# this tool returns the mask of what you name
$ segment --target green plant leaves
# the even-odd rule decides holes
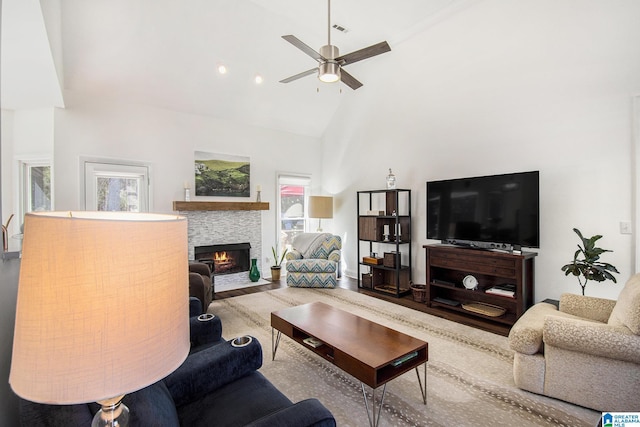
[[[613,252],[596,246],[596,242],[603,237],[600,235],[595,235],[589,238],[585,238],[582,234],[579,229],[575,228],[572,230],[577,234],[581,241],[582,245],[578,244],[578,249],[574,254],[573,261],[561,267],[561,270],[565,272],[565,276],[571,274],[577,277],[582,290],[583,296],[586,285],[589,280],[600,282],[610,280],[617,284],[616,278],[610,273],[619,273],[615,266],[599,261],[601,255],[606,252]],[[580,278],[584,278],[584,282]]]

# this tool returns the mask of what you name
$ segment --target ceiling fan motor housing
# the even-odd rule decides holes
[[[329,45],[325,45],[320,48],[320,54],[328,60],[324,63],[320,63],[318,77],[321,81],[330,83],[339,81],[341,77],[340,66],[335,60],[339,55],[339,50],[337,46]]]
[[[339,57],[339,50],[337,46],[332,45],[328,44],[330,45],[325,45],[320,48],[320,52],[319,52],[323,57],[327,59],[332,60],[338,57]]]

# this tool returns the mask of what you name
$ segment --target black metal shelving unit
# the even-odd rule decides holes
[[[411,292],[410,285],[412,280],[411,227],[411,190],[405,189],[388,189],[382,190],[357,191],[358,234],[358,287],[397,297],[403,296]]]

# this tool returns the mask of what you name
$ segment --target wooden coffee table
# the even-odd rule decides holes
[[[306,347],[360,381],[370,425],[377,426],[384,400],[387,382],[415,368],[423,401],[426,406],[426,363],[428,359],[428,343],[384,326],[320,302],[315,302],[271,312],[272,340],[272,359],[274,360],[282,333]],[[382,395],[376,415],[375,390],[383,385]],[[364,384],[372,388],[372,404],[370,410]],[[420,364],[424,366],[424,382],[423,384],[418,368]],[[309,342],[315,339],[321,342]]]

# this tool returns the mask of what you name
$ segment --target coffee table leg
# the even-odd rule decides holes
[[[272,361],[275,360],[275,357],[281,336],[281,331],[277,331],[277,335],[274,340],[274,328],[272,328],[272,355]]]
[[[366,394],[364,383],[361,383],[365,406],[369,422],[370,427],[374,427],[378,426],[380,416],[383,405],[384,400],[386,391],[386,382],[383,386],[382,396],[378,407],[377,416],[376,415],[375,389],[372,388],[372,407],[370,410],[369,407],[368,400]]]
[[[419,372],[419,368],[417,366],[415,369],[417,375],[421,393],[422,395],[423,400],[423,404],[426,405],[427,401],[427,362],[425,362],[424,365],[424,386],[422,383]]]

